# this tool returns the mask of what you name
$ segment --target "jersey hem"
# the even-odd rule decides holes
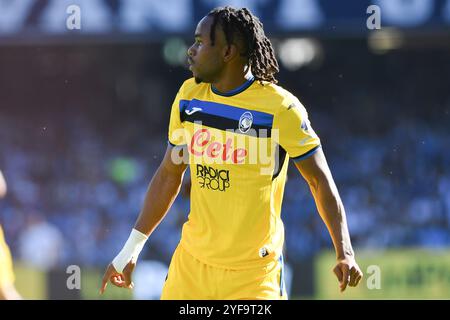
[[[272,263],[277,262],[278,262],[279,256],[280,255],[275,255],[273,256],[274,257],[267,260],[266,259],[264,264],[249,264],[249,267],[244,267],[228,266],[210,262],[205,260],[204,258],[201,258],[196,255],[192,253],[192,251],[187,248],[186,244],[181,240],[179,244],[182,248],[184,250],[190,255],[202,263],[209,266],[222,269],[239,271],[240,270],[248,270],[258,268],[262,268],[267,266]]]

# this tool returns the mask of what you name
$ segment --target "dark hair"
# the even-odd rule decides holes
[[[273,83],[278,83],[274,76],[279,70],[278,63],[276,59],[272,45],[270,41],[264,33],[263,26],[259,19],[255,16],[246,8],[237,9],[227,6],[214,9],[207,14],[213,17],[213,21],[210,34],[211,44],[214,45],[215,39],[215,32],[217,24],[221,26],[226,38],[227,44],[230,45],[238,38],[246,50],[240,54],[247,58],[252,72],[256,80],[267,81]]]

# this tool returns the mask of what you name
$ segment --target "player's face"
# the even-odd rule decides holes
[[[210,83],[215,81],[219,77],[224,66],[223,54],[226,43],[225,36],[220,27],[216,27],[215,40],[214,46],[211,45],[210,35],[213,18],[206,16],[199,22],[195,31],[195,42],[188,50],[188,61],[190,65],[190,68],[197,83],[203,82]]]

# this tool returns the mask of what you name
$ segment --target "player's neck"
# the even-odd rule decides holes
[[[224,93],[229,92],[241,86],[254,76],[252,76],[252,74],[244,70],[241,72],[235,72],[237,71],[225,73],[221,78],[211,84],[218,91]]]

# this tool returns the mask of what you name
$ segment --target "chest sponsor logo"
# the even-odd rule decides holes
[[[199,183],[201,188],[203,188],[211,190],[226,191],[226,189],[230,187],[230,177],[229,170],[221,170],[205,165],[197,164],[196,169],[196,177]]]
[[[211,132],[207,129],[201,129],[196,131],[192,137],[191,142],[189,146],[189,152],[196,156],[202,156],[206,154],[210,159],[219,158],[223,161],[230,159],[234,164],[243,163],[246,156],[247,156],[248,152],[245,148],[237,148],[233,147],[233,142],[231,138],[226,139],[225,143],[221,143],[217,141],[212,141]]]
[[[272,137],[253,137],[240,134],[236,134],[239,129],[222,131],[203,127],[201,123],[194,122],[193,128],[188,128],[178,129],[171,132],[171,141],[186,141],[186,153],[180,152],[178,148],[173,148],[171,156],[173,162],[177,164],[182,163],[205,164],[207,165],[220,164],[234,165],[232,164],[258,165],[262,175],[271,175],[278,170],[279,158],[279,148],[275,147],[279,144],[279,134],[277,129],[272,129]],[[242,127],[247,127],[248,123]],[[178,145],[185,145],[181,143]]]

